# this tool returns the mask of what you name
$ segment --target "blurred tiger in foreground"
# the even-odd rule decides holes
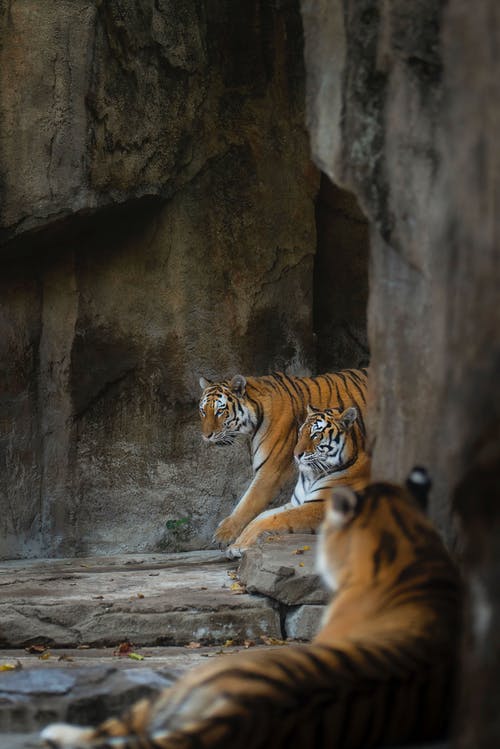
[[[281,507],[265,511],[259,515],[246,527],[235,542],[226,551],[228,558],[239,558],[243,552],[265,535],[288,533],[314,533],[323,519],[325,502],[334,487],[346,486],[359,490],[369,482],[370,461],[365,449],[365,437],[364,426],[360,424],[357,408],[351,406],[344,410],[329,408],[323,410],[307,405],[307,418],[299,430],[298,441],[294,451],[295,462],[299,469],[299,477],[290,501]]]
[[[332,407],[343,410],[350,406],[357,408],[360,429],[364,432],[367,375],[365,369],[349,369],[313,377],[293,377],[280,373],[259,377],[234,376],[231,380],[213,383],[202,377],[199,382],[203,390],[199,405],[203,438],[208,444],[229,445],[240,435],[248,435],[251,441],[252,463],[254,476],[250,485],[230,515],[221,521],[214,534],[214,539],[223,547],[236,540],[248,523],[269,506],[294,475],[293,451],[297,441],[298,429],[306,418],[306,406],[312,402],[320,408]]]
[[[327,610],[322,628],[311,645],[293,646],[226,656],[191,671],[155,699],[138,701],[122,719],[110,719],[96,729],[82,729],[62,724],[50,726],[41,734],[51,747],[120,747],[128,749],[308,749],[359,749],[441,738],[448,728],[454,691],[455,656],[460,625],[461,591],[457,571],[435,530],[417,506],[408,489],[377,482],[358,493],[346,488],[332,493],[319,539],[318,566],[335,596]],[[426,491],[426,475],[419,470],[408,485]]]

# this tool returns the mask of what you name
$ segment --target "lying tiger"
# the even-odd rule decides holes
[[[290,501],[280,508],[264,511],[246,526],[236,541],[227,548],[228,558],[237,558],[260,538],[268,534],[297,533],[314,533],[323,519],[325,501],[333,488],[345,485],[359,490],[369,482],[370,461],[365,449],[365,435],[355,407],[351,406],[344,411],[330,408],[322,410],[307,405],[307,417],[299,430],[298,441],[294,451],[294,457],[299,470],[299,478]]]
[[[221,521],[214,534],[214,539],[223,547],[236,540],[247,524],[268,507],[294,475],[293,453],[299,428],[306,418],[307,404],[313,403],[320,408],[334,407],[343,410],[350,406],[357,408],[360,431],[364,434],[364,419],[367,377],[365,369],[348,369],[331,374],[300,378],[277,373],[260,377],[237,376],[215,384],[201,377],[200,384],[203,390],[199,405],[203,438],[208,444],[229,445],[240,435],[248,435],[251,441],[253,481],[230,515]]]
[[[448,726],[454,685],[456,647],[460,623],[460,585],[458,573],[439,537],[406,489],[378,482],[358,493],[346,488],[332,493],[321,532],[318,550],[318,565],[327,583],[336,594],[325,615],[323,626],[312,644],[241,653],[221,657],[191,671],[153,700],[141,700],[121,719],[110,719],[96,729],[82,729],[63,724],[48,726],[42,735],[51,747],[79,748],[164,749],[358,749],[442,738]],[[421,484],[427,479],[420,470],[415,477]]]

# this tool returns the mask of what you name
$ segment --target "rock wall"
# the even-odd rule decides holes
[[[0,556],[61,555],[142,550],[174,550],[207,546],[217,521],[226,515],[248,479],[249,461],[245,444],[230,454],[201,446],[196,405],[199,374],[217,378],[241,371],[256,375],[274,369],[308,373],[314,365],[312,310],[313,257],[316,243],[314,201],[320,180],[311,162],[304,120],[304,78],[299,4],[209,2],[171,4],[162,0],[118,0],[112,4],[89,0],[68,0],[38,4],[13,0],[1,8],[0,234]]]
[[[314,159],[335,184],[355,192],[371,226],[370,296],[368,318],[371,357],[373,475],[401,481],[415,462],[428,466],[435,480],[431,511],[450,541],[453,536],[450,506],[451,490],[466,470],[468,454],[477,436],[499,413],[500,324],[497,302],[499,273],[492,200],[497,165],[487,149],[498,119],[490,103],[497,69],[487,59],[476,60],[473,34],[460,27],[465,11],[454,1],[443,15],[444,4],[421,0],[388,0],[379,6],[368,0],[311,3],[305,0],[302,5],[305,26],[308,114]],[[480,13],[487,27],[488,12]]]
[[[371,356],[371,430],[374,476],[400,481],[415,462],[428,466],[435,480],[430,511],[451,544],[457,539],[453,508],[460,519],[459,549],[462,553],[468,605],[457,741],[460,749],[496,747],[500,740],[498,713],[499,595],[500,383],[500,221],[497,204],[500,191],[500,102],[497,91],[500,72],[500,7],[495,0],[486,0],[473,8],[464,0],[386,0],[379,4],[368,0],[303,0],[309,124],[315,161],[335,184],[355,192],[371,226],[370,294],[368,317]]]

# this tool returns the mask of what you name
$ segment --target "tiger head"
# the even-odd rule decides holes
[[[359,416],[356,407],[350,407],[343,411],[331,408],[321,410],[308,405],[306,419],[299,430],[298,440],[294,452],[294,458],[300,470],[314,473],[319,475],[334,472],[346,466],[353,457],[353,446],[350,438],[353,426]]]
[[[437,532],[424,514],[421,502],[423,487],[414,487],[409,478],[406,488],[386,483],[372,483],[356,493],[351,487],[342,486],[333,489],[327,502],[325,517],[319,532],[317,567],[325,582],[335,593],[348,581],[349,585],[367,585],[399,574],[401,565],[407,565],[412,562],[429,564],[447,559],[447,554]],[[430,482],[425,471],[426,484],[425,495],[429,492]]]
[[[241,375],[236,375],[230,380],[214,383],[201,376],[199,382],[203,391],[199,404],[203,440],[209,444],[224,445],[232,444],[238,435],[251,434],[254,429],[253,414],[246,395],[246,378]]]

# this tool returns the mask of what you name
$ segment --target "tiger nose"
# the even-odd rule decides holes
[[[304,454],[304,452],[299,452],[301,453],[295,453],[295,458],[296,460],[300,460]]]
[[[209,440],[211,439],[214,434],[214,432],[210,432],[209,434],[203,435],[204,439]]]

